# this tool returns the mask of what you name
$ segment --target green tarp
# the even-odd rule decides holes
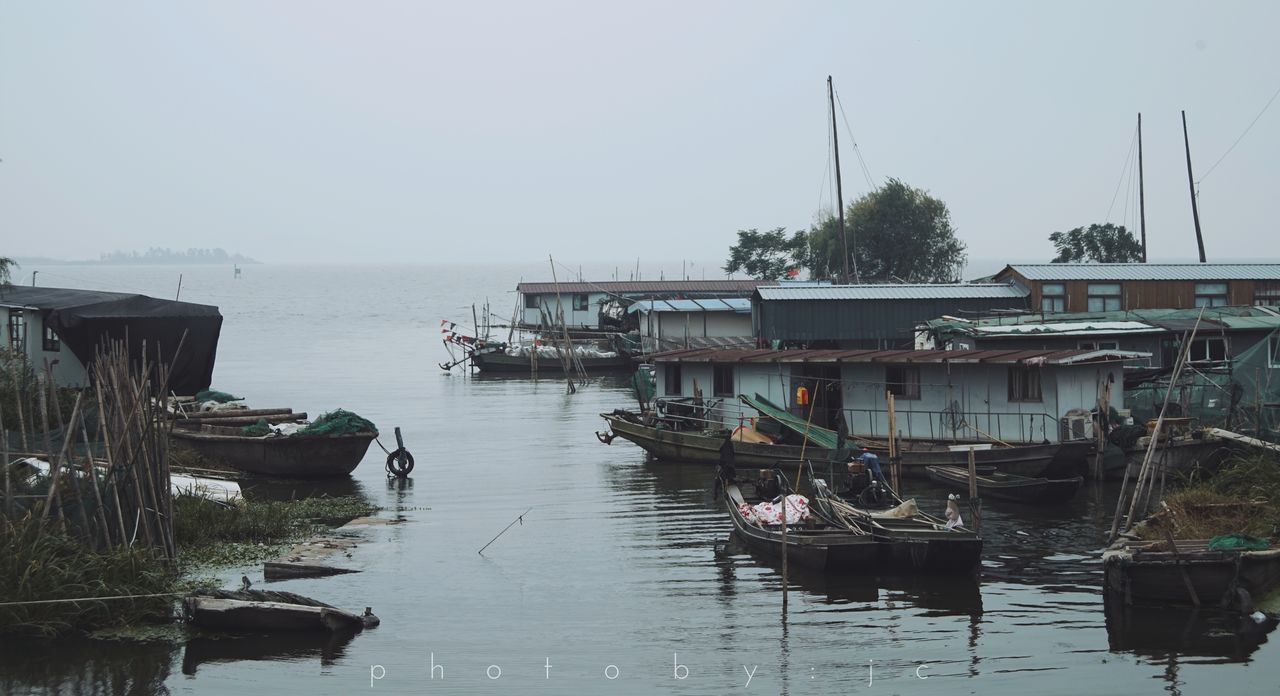
[[[808,441],[815,446],[833,450],[839,449],[838,436],[835,431],[808,423],[803,419],[787,412],[756,392],[754,398],[743,395],[739,396],[743,402],[767,416],[772,418],[803,437],[807,437]]]

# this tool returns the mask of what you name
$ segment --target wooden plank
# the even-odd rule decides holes
[[[177,420],[199,420],[252,417],[292,414],[292,408],[265,408],[263,409],[229,409],[218,411],[208,411],[180,414],[174,415]]]
[[[285,579],[323,577],[360,572],[359,570],[315,564],[284,562],[264,562],[264,580],[281,580]]]

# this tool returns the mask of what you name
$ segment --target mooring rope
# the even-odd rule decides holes
[[[180,596],[189,593],[188,592],[175,592],[129,595],[124,595],[97,597],[70,598],[43,600],[35,600],[11,602],[0,602],[0,607],[60,603],[71,603],[112,600]]]

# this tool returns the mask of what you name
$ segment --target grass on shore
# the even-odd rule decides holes
[[[1153,521],[1156,527],[1143,536],[1161,538],[1163,525],[1171,525],[1175,538],[1190,539],[1205,539],[1224,534],[1241,533],[1256,537],[1274,539],[1280,536],[1280,458],[1275,455],[1256,454],[1231,460],[1212,476],[1192,481],[1180,490],[1165,497],[1167,511],[1162,508]]]

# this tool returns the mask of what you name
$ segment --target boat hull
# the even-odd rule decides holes
[[[325,436],[277,436],[255,437],[221,434],[210,432],[193,432],[175,428],[171,433],[172,442],[188,447],[207,459],[247,473],[283,478],[322,478],[348,476],[359,464],[378,433],[361,433]]]
[[[328,631],[358,629],[364,627],[361,617],[332,607],[303,605],[268,601],[251,601],[211,597],[194,596],[184,599],[184,608],[188,621],[198,626],[217,630],[254,632],[261,631]]]
[[[1187,604],[1193,603],[1187,583],[1191,584],[1201,604],[1217,604],[1235,587],[1244,588],[1255,599],[1280,585],[1280,548],[1261,551],[1211,551],[1204,547],[1206,542],[1178,541],[1178,555],[1171,552],[1129,551],[1122,541],[1104,553],[1105,585],[1107,591],[1120,597],[1127,603],[1149,602]]]
[[[1083,483],[1083,477],[1078,476],[1067,479],[1055,479],[1007,476],[998,478],[978,475],[976,485],[980,497],[1023,503],[1046,503],[1065,502],[1074,497]],[[929,476],[932,481],[951,488],[968,491],[969,485],[967,469],[956,467],[928,467]]]
[[[725,437],[686,431],[667,430],[636,423],[613,414],[601,414],[615,434],[636,444],[658,459],[718,464]],[[1028,476],[1049,476],[1053,474],[1053,462],[1058,453],[1058,445],[1053,443],[974,451],[975,459],[979,466],[994,467],[1000,471]],[[793,461],[806,458],[816,463],[830,460],[836,453],[826,448],[749,442],[733,440],[734,466],[749,468],[770,468],[780,461]],[[944,446],[933,443],[905,442],[901,454],[902,473],[904,477],[926,478],[928,466],[967,466],[968,451],[950,451]],[[887,467],[887,451],[869,448],[882,457],[882,467]]]
[[[528,374],[533,372],[532,361],[527,357],[509,355],[504,352],[495,352],[485,353],[477,352],[471,356],[472,363],[480,372],[514,374]],[[580,358],[581,365],[588,373],[621,372],[633,370],[635,365],[631,358],[623,355],[610,358]],[[538,356],[537,361],[537,369],[538,373],[563,374],[564,366],[560,358]]]
[[[1196,468],[1215,467],[1221,463],[1230,452],[1231,444],[1215,439],[1204,438],[1177,440],[1170,444],[1159,444],[1153,455],[1153,472],[1158,475],[1162,469],[1167,474],[1185,474]],[[1130,480],[1136,480],[1140,472],[1146,453],[1146,446],[1131,448],[1125,451],[1124,464],[1106,470],[1104,474],[1107,479],[1118,480],[1123,479],[1127,467]]]

